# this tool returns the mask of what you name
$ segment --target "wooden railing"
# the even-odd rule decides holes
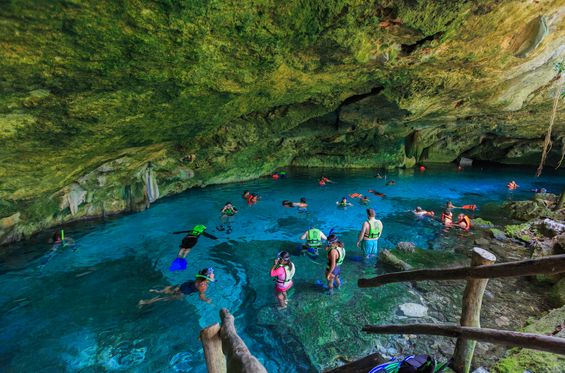
[[[483,295],[489,278],[521,276],[540,274],[556,274],[565,272],[565,255],[556,255],[538,259],[500,264],[495,264],[496,258],[492,253],[477,247],[472,250],[471,267],[462,267],[447,269],[418,270],[392,273],[383,275],[370,279],[358,279],[358,287],[377,287],[388,283],[427,280],[443,280],[466,279],[467,283],[464,293],[460,325],[411,324],[397,325],[383,325],[379,326],[367,325],[362,330],[368,333],[383,334],[416,334],[439,335],[457,338],[452,367],[455,371],[467,373],[470,369],[476,341],[483,341],[545,351],[565,355],[565,339],[528,333],[521,333],[501,330],[480,328],[480,314]]]
[[[265,368],[249,351],[242,339],[238,335],[234,323],[234,318],[226,308],[220,311],[221,326],[217,323],[201,330],[200,337],[203,347],[207,367],[209,373],[268,373]]]

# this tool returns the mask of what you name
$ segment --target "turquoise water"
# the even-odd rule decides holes
[[[0,261],[0,364],[1,371],[137,371],[204,372],[206,367],[198,337],[200,329],[217,321],[220,308],[226,307],[235,315],[238,331],[251,350],[271,372],[317,371],[326,363],[327,341],[319,341],[321,348],[310,344],[326,331],[310,319],[300,319],[301,315],[314,314],[324,307],[331,311],[327,318],[341,320],[345,315],[359,319],[361,324],[347,325],[334,332],[336,339],[357,336],[363,320],[394,320],[393,308],[411,297],[393,287],[365,290],[356,289],[356,279],[381,272],[382,268],[350,259],[362,254],[354,245],[356,234],[365,217],[365,206],[355,205],[346,209],[336,209],[335,201],[346,194],[374,189],[386,194],[385,198],[371,196],[371,203],[385,227],[380,247],[393,247],[398,241],[411,241],[423,248],[432,247],[434,241],[447,236],[437,224],[416,219],[409,211],[417,205],[440,212],[447,199],[456,204],[477,204],[480,209],[475,215],[497,223],[508,222],[498,206],[505,200],[531,198],[530,188],[543,187],[558,194],[565,184],[563,173],[533,179],[533,169],[501,168],[456,170],[449,167],[430,169],[423,173],[413,170],[389,173],[387,178],[397,181],[395,186],[385,186],[385,180],[375,179],[372,171],[314,170],[290,170],[288,179],[273,181],[269,177],[248,182],[196,189],[160,201],[144,212],[66,227],[66,235],[75,239],[77,246],[52,253],[45,234],[31,241],[4,248]],[[345,291],[331,298],[313,283],[323,278],[324,263],[304,257],[293,257],[297,270],[294,292],[287,310],[277,312],[269,270],[276,253],[283,249],[293,251],[299,242],[298,237],[312,224],[327,232],[333,227],[344,238],[348,256],[343,268]],[[160,303],[138,310],[137,300],[152,297],[148,289],[182,282],[192,278],[198,269],[214,266],[217,280],[207,293],[214,303],[206,304],[192,294],[181,301]],[[217,241],[202,238],[189,255],[187,271],[171,273],[167,270],[183,237],[170,232],[190,228],[196,224],[206,224],[209,232],[220,237]],[[229,235],[214,229],[219,223],[218,212],[228,199],[240,209]],[[308,214],[281,207],[282,199],[297,200],[306,196],[310,205]],[[239,196],[246,189],[260,193],[262,200],[249,207]],[[371,316],[359,308],[370,294],[383,300],[371,308]],[[522,188],[512,193],[507,191],[505,184],[514,178]],[[319,187],[317,179],[322,173],[337,183]],[[464,238],[472,244],[472,231]],[[446,238],[461,240],[459,233]]]

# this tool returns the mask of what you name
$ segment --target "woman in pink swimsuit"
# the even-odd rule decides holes
[[[295,266],[290,260],[290,254],[285,251],[280,253],[275,261],[270,273],[270,277],[275,277],[275,293],[279,303],[279,309],[284,309],[287,305],[287,292],[293,285],[292,279],[295,273]]]

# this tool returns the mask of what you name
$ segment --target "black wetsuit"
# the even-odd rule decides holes
[[[197,292],[198,292],[198,289],[196,287],[196,282],[193,280],[189,280],[179,285],[179,289],[182,294],[187,295]]]
[[[181,249],[190,249],[194,247],[198,241],[199,236],[195,236],[191,234],[189,234],[184,237],[180,246]]]

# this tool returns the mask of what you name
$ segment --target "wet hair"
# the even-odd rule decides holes
[[[225,205],[229,205],[232,203],[229,201],[225,203]]]
[[[300,199],[301,204],[302,203],[306,203],[306,198],[302,197]]]
[[[417,208],[416,206],[416,211],[418,212],[422,211],[422,208],[418,206]]]
[[[370,208],[366,210],[368,216],[371,217],[375,217],[376,215],[376,213],[374,209]]]
[[[211,275],[211,271],[209,271],[209,268],[205,268],[199,271],[199,275],[209,277]]]
[[[283,251],[278,254],[278,258],[284,261],[290,261],[290,255],[287,251]]]
[[[244,190],[243,195],[247,194],[250,192],[248,190]]]
[[[330,234],[327,238],[327,242],[329,243],[333,243],[337,241],[338,239],[338,238],[336,234]]]

